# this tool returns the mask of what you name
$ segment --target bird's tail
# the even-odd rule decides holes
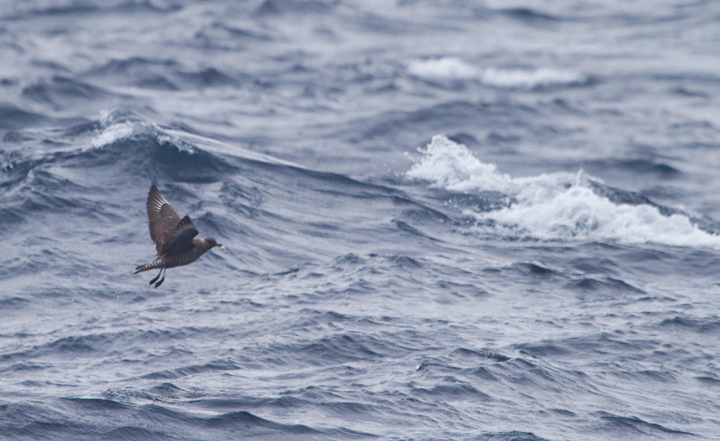
[[[138,274],[138,273],[158,268],[160,268],[163,266],[163,262],[161,258],[156,258],[156,259],[149,263],[143,265],[137,266],[134,273],[132,274]]]

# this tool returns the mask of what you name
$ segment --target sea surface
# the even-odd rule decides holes
[[[200,1],[178,0],[9,0],[0,3],[0,440],[487,440],[491,441],[630,440],[719,440],[720,430],[720,7],[719,1],[529,0],[306,0]],[[212,249],[192,265],[168,270],[164,284],[156,289],[147,284],[156,271],[133,275],[134,268],[156,257],[147,226],[145,198],[155,183],[181,217],[189,213],[202,237],[215,237],[227,250]]]

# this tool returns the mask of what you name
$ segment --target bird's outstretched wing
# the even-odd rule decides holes
[[[198,231],[195,227],[188,215],[187,214],[165,240],[159,253],[163,255],[170,254],[175,254],[186,253],[194,248],[193,238],[198,235]]]
[[[149,222],[149,229],[151,238],[156,245],[158,253],[163,249],[164,244],[172,234],[181,221],[178,215],[169,204],[153,183],[150,188],[147,199],[146,205]]]

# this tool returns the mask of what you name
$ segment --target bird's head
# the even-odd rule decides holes
[[[225,251],[225,247],[221,244],[218,244],[216,240],[213,238],[205,238],[204,241],[208,250],[213,248],[216,247],[220,247],[221,251]]]

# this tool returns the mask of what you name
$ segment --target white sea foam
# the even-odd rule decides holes
[[[465,212],[482,221],[493,220],[500,234],[521,237],[527,236],[543,240],[581,239],[615,241],[626,244],[651,242],[681,246],[704,246],[720,248],[720,237],[701,230],[694,226],[688,217],[680,214],[664,217],[655,206],[618,204],[594,192],[587,177],[582,173],[550,173],[537,176],[515,178],[497,171],[495,165],[483,163],[463,145],[455,143],[442,135],[435,135],[425,150],[421,150],[423,156],[406,174],[407,178],[427,180],[432,186],[465,193],[488,191],[502,192],[512,198],[514,202],[506,208],[494,211],[480,213],[470,210]]]
[[[90,142],[91,148],[100,148],[117,142],[135,137],[142,136],[154,137],[159,144],[166,143],[175,145],[179,150],[193,154],[196,152],[192,144],[183,141],[180,137],[175,135],[172,130],[163,130],[154,124],[147,122],[138,120],[114,122],[115,115],[109,112],[103,112],[101,115],[101,120],[106,127],[96,133]]]
[[[547,68],[542,68],[535,70],[507,69],[501,69],[489,68],[483,72],[481,80],[484,84],[506,88],[524,88],[531,89],[539,86],[544,87],[550,86],[579,84],[586,81],[586,77],[580,73]]]
[[[569,85],[582,83],[587,80],[586,76],[577,72],[546,68],[534,69],[509,69],[489,68],[484,70],[455,57],[442,57],[442,58],[422,60],[413,60],[408,65],[408,72],[419,77],[435,79],[468,80],[477,80],[492,87],[529,89],[540,87]]]
[[[91,143],[91,147],[95,148],[99,148],[125,138],[131,137],[135,132],[135,124],[130,122],[121,122],[123,123],[113,124],[105,128],[92,138]]]
[[[97,149],[123,140],[146,136],[154,139],[160,144],[171,144],[181,151],[190,154],[196,154],[200,151],[206,151],[212,153],[239,157],[262,162],[285,165],[297,168],[304,168],[303,166],[244,148],[235,144],[228,144],[221,141],[209,138],[175,129],[159,127],[155,124],[139,120],[114,122],[115,114],[104,111],[101,115],[101,121],[106,127],[96,132],[90,142],[89,149]]]
[[[463,61],[455,57],[444,57],[438,59],[416,60],[411,61],[408,66],[408,71],[412,74],[421,77],[447,79],[477,79],[483,73],[478,68]]]

